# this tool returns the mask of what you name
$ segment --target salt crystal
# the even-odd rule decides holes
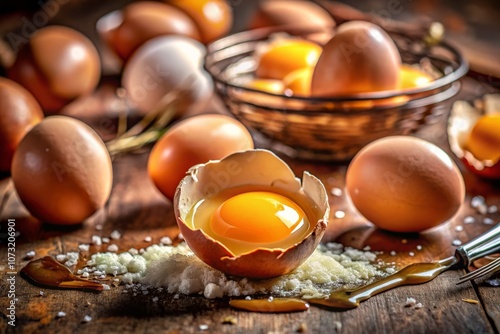
[[[474,196],[471,200],[471,207],[475,208],[479,208],[480,206],[484,205],[485,201],[485,198],[482,196]]]
[[[334,213],[334,217],[337,219],[341,219],[345,217],[345,215],[346,215],[344,211],[339,210]]]
[[[458,225],[456,226],[455,227],[455,231],[459,232],[463,231],[464,227],[462,225]]]
[[[62,311],[59,311],[57,314],[57,318],[62,318],[66,317],[66,313]]]
[[[486,217],[483,219],[483,223],[487,225],[492,225],[494,222],[494,220],[488,217]]]
[[[89,277],[89,273],[88,272],[84,272],[82,275],[83,278],[88,278]]]
[[[487,212],[490,213],[494,213],[498,212],[498,207],[495,205],[493,205],[489,207],[488,208]]]
[[[102,284],[104,292],[105,291],[106,291],[110,290],[110,286],[107,284]]]
[[[463,221],[465,225],[466,224],[471,224],[475,222],[475,218],[471,216],[466,216],[468,217],[465,217]]]
[[[110,237],[111,239],[115,240],[119,240],[121,237],[121,233],[119,231],[115,230],[111,232]]]
[[[152,241],[152,237],[150,236],[146,236],[144,239],[145,242],[151,242]]]
[[[87,244],[80,244],[78,247],[79,251],[84,252],[85,252],[89,251],[89,247],[91,247]]]
[[[86,323],[90,322],[92,321],[92,317],[88,315],[86,315],[84,316],[82,321]]]
[[[481,215],[485,215],[486,214],[488,209],[486,205],[482,205],[478,207],[477,210]]]
[[[110,242],[110,239],[106,237],[104,237],[101,239],[102,243],[106,243],[105,244]]]
[[[108,246],[107,249],[110,252],[117,252],[119,248],[118,247],[116,244],[112,244]]]
[[[423,304],[419,302],[419,304],[418,302],[415,306],[415,309],[419,309],[423,308]]]
[[[134,248],[130,248],[128,251],[130,254],[135,255],[139,254],[139,251],[138,250]]]
[[[167,237],[163,237],[160,239],[160,243],[164,245],[171,245],[172,243],[172,242],[171,238],[170,238],[166,236]]]
[[[32,251],[28,251],[25,256],[26,259],[30,259],[34,258],[36,254],[35,251],[31,250]]]
[[[460,240],[456,239],[452,241],[452,245],[455,246],[460,246],[462,243]]]
[[[343,193],[341,188],[335,187],[331,189],[331,194],[338,197],[342,196],[342,192]]]
[[[205,324],[201,324],[203,325],[199,325],[199,330],[204,331],[209,329],[209,326]]]
[[[92,240],[92,244],[97,245],[95,246],[100,246],[102,245],[102,241],[101,237],[97,235],[93,235],[91,239]]]
[[[394,250],[390,252],[391,257],[392,256],[395,256],[396,254],[396,250],[395,252]]]
[[[421,250],[424,248],[420,245],[417,245],[416,248],[417,250]]]
[[[414,255],[415,257],[415,253],[413,252],[409,252],[409,256],[413,257]]]
[[[44,295],[44,292],[43,291],[39,291],[39,295],[42,296]]]
[[[57,254],[56,256],[56,260],[59,262],[63,262],[66,261],[67,257],[65,254]]]
[[[416,304],[416,300],[415,299],[411,297],[407,297],[406,301],[404,306],[406,307],[410,307],[415,305]]]
[[[247,296],[246,295],[245,300],[252,300],[251,296]]]
[[[99,224],[95,226],[95,230],[100,231],[103,229],[103,226]]]
[[[158,297],[154,297],[153,299],[152,297],[152,301],[155,303],[158,302],[159,298]]]

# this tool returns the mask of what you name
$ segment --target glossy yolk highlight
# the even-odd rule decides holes
[[[476,158],[480,160],[492,160],[496,162],[500,159],[500,114],[494,115],[485,115],[480,118],[474,126],[470,133],[466,143],[466,149],[470,151],[474,156]]]
[[[263,78],[283,80],[282,79],[287,75],[293,71],[302,68],[315,66],[322,51],[322,47],[310,41],[302,40],[281,40],[270,43],[269,47],[259,56],[256,72],[256,76]]]
[[[313,67],[306,67],[294,71],[289,74],[283,79],[285,95],[311,96],[311,82],[314,69]]]
[[[299,206],[288,198],[278,194],[262,191],[256,191],[239,194],[230,198],[220,205],[210,218],[210,226],[213,232],[223,237],[248,243],[253,243],[262,244],[276,242],[285,239],[304,224],[304,220],[305,214]]]
[[[434,80],[431,76],[417,68],[407,65],[403,65],[400,70],[400,89],[408,89],[420,87],[424,86]]]

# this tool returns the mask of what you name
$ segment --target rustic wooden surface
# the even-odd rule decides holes
[[[357,309],[341,312],[315,307],[306,312],[285,314],[266,314],[242,312],[228,308],[227,299],[210,300],[197,296],[183,297],[177,300],[167,293],[154,292],[147,295],[125,293],[122,285],[100,293],[46,289],[35,286],[16,275],[16,328],[7,325],[6,311],[9,301],[7,297],[6,267],[2,267],[0,274],[0,332],[37,333],[115,332],[130,333],[200,333],[199,325],[207,325],[210,333],[287,333],[303,331],[314,333],[498,333],[500,329],[500,289],[491,287],[483,283],[467,283],[457,287],[456,282],[463,273],[464,269],[447,271],[431,282],[421,285],[401,287],[379,295],[363,303]],[[7,218],[16,218],[16,228],[20,233],[16,243],[16,271],[20,270],[28,261],[23,258],[28,251],[35,250],[37,257],[75,251],[80,243],[89,243],[92,235],[108,236],[115,228],[123,234],[118,243],[121,251],[148,246],[143,237],[151,235],[155,244],[164,236],[175,237],[178,233],[173,215],[172,204],[159,193],[149,179],[146,170],[148,149],[141,153],[118,157],[114,162],[114,182],[112,194],[105,208],[79,226],[63,228],[41,223],[27,214],[15,196],[10,198],[0,216],[1,225],[0,234],[5,232]],[[460,211],[452,221],[426,233],[405,235],[388,233],[375,229],[354,212],[344,197],[330,197],[331,211],[342,210],[348,212],[344,219],[336,219],[332,216],[324,241],[336,241],[358,248],[369,245],[372,250],[384,251],[383,258],[392,250],[397,251],[397,256],[389,258],[400,266],[415,262],[435,260],[451,255],[454,249],[451,241],[458,239],[464,242],[491,227],[481,222],[482,216],[470,207],[471,196],[483,195],[489,205],[500,205],[500,183],[483,180],[470,174],[456,158],[466,181],[467,196]],[[89,119],[104,135],[113,133],[112,117],[101,113],[109,111],[117,79],[110,77],[94,95],[69,107],[67,112],[79,115],[87,110],[92,110],[95,117]],[[298,176],[305,169],[318,176],[329,189],[344,186],[346,164],[331,164],[291,160],[285,157]],[[446,117],[442,117],[439,122],[420,131],[416,135],[434,142],[449,152],[445,131]],[[466,79],[465,86],[458,98],[470,99],[491,89],[482,83],[491,81],[487,76],[482,80]],[[10,184],[8,175],[0,180],[0,202]],[[7,249],[3,238],[0,247],[0,266],[6,265]],[[424,306],[420,309],[405,307],[407,297],[413,297]],[[222,319],[228,316],[236,317],[237,324],[223,324]],[[463,218],[470,215],[476,217],[476,223],[464,225]],[[91,246],[89,254],[105,250],[105,246],[99,247]],[[500,220],[500,213],[488,214],[496,223]],[[88,323],[82,323],[84,315],[89,315],[94,319]],[[60,319],[55,316],[61,310],[68,315]],[[463,299],[478,300],[478,304],[466,303]],[[104,226],[101,232],[94,229],[97,224]],[[457,231],[455,226],[464,226],[464,231]],[[423,250],[416,250],[416,245],[423,245]],[[215,101],[214,109],[221,105]],[[153,303],[155,295],[160,299]]]

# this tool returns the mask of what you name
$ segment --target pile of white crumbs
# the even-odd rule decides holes
[[[86,266],[77,272],[84,277],[97,278],[103,279],[108,275],[120,277],[121,282],[132,288],[136,284],[149,287],[159,288],[177,296],[198,294],[203,295],[207,298],[216,298],[226,296],[246,296],[258,294],[271,294],[277,296],[323,297],[329,295],[331,291],[345,287],[352,288],[366,284],[377,278],[386,276],[396,271],[391,267],[380,268],[376,261],[377,257],[376,253],[348,248],[344,248],[341,244],[333,243],[322,245],[300,266],[289,274],[272,279],[264,280],[254,280],[229,276],[204,264],[188,247],[184,242],[177,246],[165,245],[153,245],[139,253],[135,248],[119,254],[112,252],[99,253],[92,255]]]

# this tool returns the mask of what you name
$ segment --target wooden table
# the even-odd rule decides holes
[[[47,289],[32,285],[17,274],[15,281],[16,295],[16,327],[8,326],[6,316],[9,303],[6,265],[7,249],[3,238],[0,249],[0,305],[0,332],[37,333],[43,332],[58,333],[106,333],[110,332],[191,333],[200,332],[200,325],[208,325],[207,333],[286,333],[297,332],[320,333],[498,333],[500,329],[500,289],[483,284],[467,283],[459,286],[455,284],[465,270],[449,270],[427,284],[398,288],[374,297],[353,310],[338,312],[316,307],[302,313],[268,314],[242,312],[229,308],[227,299],[209,300],[199,296],[184,296],[177,300],[165,292],[135,296],[124,292],[124,285],[99,293]],[[178,232],[173,215],[172,204],[159,193],[149,179],[146,170],[148,149],[141,153],[120,156],[114,162],[114,182],[112,194],[105,208],[80,225],[72,227],[60,227],[44,224],[29,216],[15,197],[11,197],[0,215],[1,233],[5,233],[7,219],[14,218],[19,235],[16,241],[16,259],[15,270],[19,271],[28,261],[23,257],[30,251],[36,251],[36,257],[76,251],[79,244],[89,243],[92,235],[108,236],[115,229],[123,234],[119,242],[120,249],[139,248],[149,245],[143,238],[150,235],[156,244],[162,236],[176,237]],[[332,216],[324,241],[335,241],[360,249],[368,245],[375,251],[383,251],[382,259],[393,249],[398,254],[393,258],[399,267],[414,262],[436,260],[450,255],[454,252],[453,240],[458,239],[464,242],[492,226],[481,223],[483,217],[470,206],[470,199],[476,195],[485,196],[487,204],[500,206],[500,184],[480,179],[472,174],[455,158],[464,176],[467,190],[467,196],[461,209],[454,219],[436,229],[419,234],[391,234],[375,229],[352,209],[344,197],[330,197],[331,211],[342,210],[348,212],[345,218],[337,219]],[[298,176],[306,169],[320,178],[328,189],[344,186],[346,164],[320,163],[292,160],[285,157]],[[110,93],[117,81],[112,78],[92,96],[72,106],[71,113],[92,108],[97,116],[108,106]],[[416,135],[434,142],[450,153],[445,132],[446,117],[442,117],[439,122],[420,131]],[[477,81],[467,78],[459,98],[470,98],[485,92],[486,88]],[[419,309],[404,306],[408,297],[414,298],[424,306]],[[6,177],[0,180],[0,201],[5,194],[10,180]],[[471,215],[477,219],[475,224],[463,224],[463,218]],[[91,246],[87,256],[95,252],[105,250],[105,246]],[[223,319],[228,316],[234,317],[237,324],[223,324]],[[497,223],[500,219],[500,212],[486,215]],[[90,315],[93,320],[87,323],[81,322],[85,315]],[[58,311],[64,311],[67,317],[57,318]],[[100,232],[95,229],[98,224],[104,226]],[[477,300],[477,305],[463,300]],[[152,302],[153,295],[158,297],[158,302]],[[422,250],[417,250],[415,245],[423,245]],[[463,231],[459,231],[458,226],[463,226]],[[216,100],[214,106],[221,106]]]

